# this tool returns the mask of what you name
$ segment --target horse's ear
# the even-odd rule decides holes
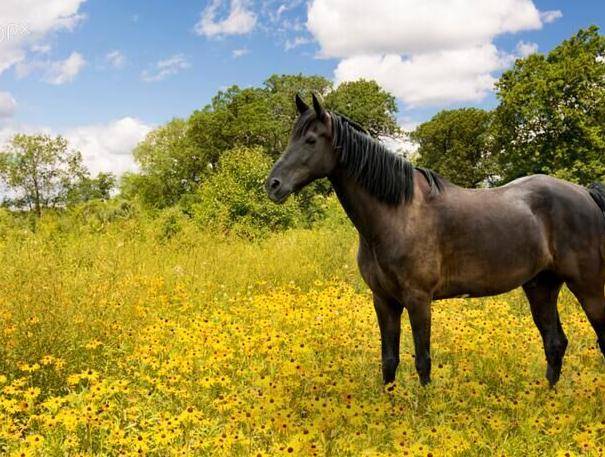
[[[314,92],[312,96],[313,102],[313,106],[318,119],[323,120],[325,116],[325,111],[320,102],[316,94]]]
[[[295,100],[296,102],[296,106],[299,113],[300,114],[302,114],[306,112],[309,108],[309,107],[302,99],[299,94],[296,94]]]

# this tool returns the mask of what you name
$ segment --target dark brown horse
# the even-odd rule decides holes
[[[269,198],[281,203],[292,193],[318,178],[328,177],[342,205],[359,233],[358,265],[363,278],[372,291],[382,339],[382,370],[385,384],[393,381],[399,361],[400,321],[403,308],[408,310],[414,339],[416,368],[422,385],[430,382],[430,363],[431,300],[455,297],[479,297],[500,294],[522,286],[529,301],[533,318],[542,336],[547,363],[546,377],[553,386],[558,380],[567,343],[557,310],[557,297],[564,282],[577,298],[596,333],[601,350],[605,355],[605,188],[597,184],[587,188],[543,175],[524,177],[499,188],[487,189],[466,189],[455,186],[428,170],[414,167],[402,157],[389,151],[379,142],[366,134],[360,126],[340,115],[325,111],[314,95],[311,109],[298,96],[296,102],[299,113],[288,148],[274,166],[266,183]]]

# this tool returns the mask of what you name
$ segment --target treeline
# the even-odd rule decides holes
[[[503,73],[496,85],[496,94],[500,104],[492,111],[469,108],[441,112],[415,130],[411,136],[419,145],[417,161],[422,165],[434,169],[455,183],[468,187],[498,185],[526,175],[542,173],[583,184],[605,179],[605,36],[600,35],[597,27],[593,26],[578,33],[555,48],[548,55],[536,54],[517,60],[511,69]]]
[[[140,171],[124,175],[119,182],[109,173],[92,178],[83,165],[81,154],[72,150],[62,137],[16,135],[7,150],[0,154],[0,175],[6,187],[4,201],[6,207],[25,210],[39,216],[45,208],[81,208],[86,202],[112,199],[118,214],[129,213],[123,209],[135,205],[151,213],[160,212],[190,218],[206,227],[253,236],[259,233],[296,226],[304,226],[325,217],[329,183],[318,182],[281,207],[270,203],[264,193],[262,184],[272,163],[285,149],[296,113],[293,101],[296,93],[308,98],[314,92],[323,96],[327,108],[345,115],[363,125],[376,137],[402,137],[405,133],[398,128],[396,99],[373,81],[358,80],[334,87],[331,81],[321,76],[273,75],[260,87],[244,88],[233,86],[217,94],[208,105],[184,119],[175,119],[151,132],[135,149],[134,156]],[[498,185],[528,174],[545,173],[583,184],[605,179],[605,38],[595,26],[581,31],[546,55],[536,54],[517,60],[511,69],[503,73],[495,87],[499,105],[492,111],[470,108],[442,111],[410,133],[419,150],[410,158],[420,165],[432,168],[456,184],[469,187]]]

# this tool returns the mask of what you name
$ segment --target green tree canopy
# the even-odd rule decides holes
[[[419,145],[417,161],[418,165],[433,169],[452,182],[465,187],[475,187],[489,179],[493,171],[490,158],[488,140],[491,115],[486,111],[475,108],[460,109],[441,111],[430,120],[422,124],[412,132],[411,137]]]
[[[287,144],[292,124],[296,116],[294,97],[297,92],[310,97],[311,92],[326,94],[331,88],[331,82],[322,76],[273,75],[260,87],[242,89],[237,86],[233,86],[224,91],[220,91],[212,100],[211,104],[193,113],[189,120],[189,136],[196,147],[206,151],[211,163],[216,164],[222,152],[237,147],[260,147],[270,156],[276,158],[282,153]]]
[[[107,200],[111,197],[111,193],[116,185],[116,177],[112,173],[100,172],[95,178],[91,178],[87,174],[85,175],[69,189],[67,196],[67,203],[70,205],[85,202],[92,200]]]
[[[512,69],[504,72],[497,84],[497,93],[500,103],[495,112],[494,130],[496,153],[503,183],[527,174],[546,173],[583,184],[605,177],[605,37],[599,34],[597,26],[578,31],[578,33],[555,48],[547,55],[533,54],[517,61]]]
[[[383,89],[374,81],[360,80],[340,84],[337,89],[328,94],[325,101],[327,108],[342,114],[364,126],[372,136],[393,136],[401,133],[396,120],[397,107],[395,97]]]
[[[142,172],[138,175],[128,174],[122,178],[122,193],[127,196],[139,195],[149,206],[163,207],[175,204],[183,194],[193,192],[202,179],[209,171],[209,165],[211,158],[207,149],[200,148],[193,144],[189,134],[189,123],[182,119],[174,119],[166,124],[150,132],[147,136],[134,150],[134,157]]]
[[[122,194],[127,197],[138,195],[147,205],[160,208],[172,205],[179,201],[183,195],[192,194],[217,166],[224,152],[237,148],[260,149],[270,160],[275,160],[287,147],[291,130],[297,115],[294,98],[297,93],[310,100],[312,92],[320,94],[329,102],[328,106],[367,126],[374,135],[393,135],[398,131],[395,119],[396,107],[394,98],[373,82],[363,81],[343,84],[333,91],[331,81],[321,76],[285,75],[273,75],[266,80],[261,87],[242,88],[233,86],[216,94],[210,104],[192,114],[188,120],[176,119],[150,133],[136,149],[134,155],[142,171],[138,174],[129,174],[122,178]]]
[[[84,179],[88,177],[88,173],[82,163],[82,157],[79,151],[69,150],[67,141],[61,136],[53,137],[46,135],[28,135],[18,134],[13,137],[6,151],[0,153],[0,176],[10,192],[10,196],[5,198],[5,202],[11,206],[34,211],[36,215],[40,216],[43,208],[54,207],[65,205],[70,191]]]

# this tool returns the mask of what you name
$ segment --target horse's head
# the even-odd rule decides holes
[[[322,107],[317,97],[313,94],[313,109],[306,105],[304,101],[297,95],[296,104],[299,116],[295,123],[288,147],[273,167],[265,184],[268,195],[274,202],[283,203],[291,193],[299,190],[314,180],[328,176],[338,164],[332,141],[332,122],[330,114]]]

